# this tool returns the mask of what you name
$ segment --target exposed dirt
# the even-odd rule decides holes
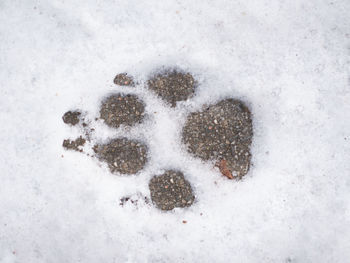
[[[105,99],[102,103],[100,110],[100,118],[104,120],[107,125],[111,127],[117,128],[121,125],[131,126],[141,122],[144,117],[144,113],[145,105],[143,101],[139,99],[136,95],[127,94],[127,95],[119,93],[110,96]]]
[[[86,140],[80,136],[80,137],[76,139],[73,141],[69,139],[65,139],[62,146],[66,149],[69,150],[74,150],[80,152],[82,152],[82,146],[85,144]]]
[[[148,81],[148,85],[149,89],[153,90],[156,94],[171,105],[171,107],[175,107],[178,101],[185,101],[193,95],[195,91],[195,81],[193,77],[190,73],[184,73],[174,69],[168,69],[159,73],[154,76]]]
[[[188,117],[182,132],[183,140],[187,147],[188,151],[203,160],[216,160],[219,168],[223,175],[231,179],[235,177],[241,178],[249,171],[251,156],[250,149],[253,133],[251,115],[249,110],[242,101],[231,99],[227,99],[219,102],[206,108],[202,111],[191,113]]]
[[[190,153],[205,161],[213,161],[220,171],[222,175],[230,179],[240,178],[249,172],[251,158],[250,147],[252,142],[253,130],[250,110],[241,101],[233,99],[224,99],[215,104],[204,107],[201,111],[190,113],[182,130],[182,141]],[[183,172],[176,170],[168,170],[161,175],[155,176],[149,181],[150,199],[140,193],[122,197],[119,206],[132,206],[136,208],[145,205],[151,205],[151,201],[158,209],[168,211],[177,208],[183,208],[191,206],[194,202],[195,198],[191,185],[185,178]],[[107,164],[111,173],[129,175],[139,173],[145,166],[148,159],[148,148],[145,143],[125,137],[112,139],[104,144],[97,144],[92,148],[96,154],[92,156]],[[109,127],[118,128],[123,125],[132,126],[142,122],[145,116],[145,103],[134,94],[115,93],[107,97],[101,102],[100,117]],[[197,83],[191,74],[174,69],[168,69],[160,71],[147,81],[148,88],[154,92],[172,107],[176,107],[177,102],[186,100],[194,95]],[[68,150],[83,152],[83,147],[87,141],[89,145],[97,143],[94,134],[93,122],[84,114],[79,111],[67,111],[62,118],[65,123],[78,128],[82,136],[74,140],[67,139],[63,141],[63,147]],[[136,86],[133,78],[126,73],[122,73],[115,76],[114,83],[120,86]],[[186,224],[187,220],[181,221]],[[86,153],[89,157],[91,153]]]
[[[159,176],[154,176],[149,183],[149,187],[151,195],[152,202],[155,203],[158,208],[162,210],[171,210],[177,207],[187,207],[192,205],[195,198],[190,184],[184,177],[183,173],[179,171],[169,170],[163,174]]]
[[[112,173],[118,172],[122,174],[135,174],[142,169],[145,165],[147,161],[147,146],[139,141],[134,140],[130,140],[126,138],[118,138],[110,141],[106,144],[99,145],[95,145],[94,150],[98,158],[102,161],[107,163],[109,168]]]
[[[64,122],[65,123],[73,126],[79,123],[80,119],[81,113],[80,111],[69,111],[65,113],[62,118]]]
[[[120,200],[120,201],[119,205],[123,207],[124,206],[129,203],[130,203],[136,207],[140,204],[144,204],[149,205],[150,203],[150,199],[146,196],[144,196],[140,193],[138,193],[133,195],[122,197]]]
[[[114,82],[116,85],[123,86],[135,86],[135,84],[132,76],[131,76],[126,73],[121,73],[115,76],[117,77],[114,78]]]

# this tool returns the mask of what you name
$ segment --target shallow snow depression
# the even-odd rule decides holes
[[[0,139],[1,175],[0,198],[0,262],[292,262],[346,262],[350,256],[350,134],[350,86],[349,82],[350,6],[349,1],[295,1],[289,4],[282,1],[118,1],[71,3],[60,1],[5,1],[0,2],[0,93]],[[239,99],[247,105],[252,113],[254,136],[251,148],[252,162],[249,172],[240,181],[228,180],[210,163],[205,163],[186,152],[181,142],[181,131],[188,114],[227,98]],[[137,175],[125,176],[111,174],[107,165],[78,152],[63,150],[62,141],[67,138],[76,139],[80,134],[78,130],[63,123],[62,116],[67,110],[83,109],[84,116],[94,123],[95,139],[101,143],[109,139],[126,135],[130,138],[147,142],[150,160]],[[171,108],[143,85],[132,87],[117,87],[112,81],[117,73],[128,72],[135,78],[135,83],[145,83],[154,70],[163,66],[180,68],[191,73],[198,83],[195,96]],[[195,200],[191,206],[164,212],[149,203],[150,195],[148,185],[151,177],[173,169],[180,169],[193,189]],[[134,93],[145,102],[145,121],[136,126],[113,129],[94,119],[98,115],[101,102],[107,95],[118,92]]]

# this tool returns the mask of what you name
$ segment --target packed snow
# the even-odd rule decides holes
[[[2,0],[0,4],[0,223],[0,262],[269,262],[347,262],[350,257],[350,1],[294,1],[272,0],[252,1],[206,0],[126,1]],[[210,162],[204,163],[187,153],[181,142],[181,130],[188,114],[225,98],[237,98],[245,102],[252,112],[254,131],[251,171],[240,181],[227,180]],[[135,176],[120,176],[111,174],[106,165],[84,154],[63,150],[62,141],[67,138],[73,139],[80,135],[79,130],[63,123],[62,116],[67,110],[83,109],[95,129],[94,140],[102,142],[119,136],[140,139],[148,145],[150,158],[145,168]],[[191,184],[196,196],[195,202],[191,207],[164,212],[141,200],[135,205],[129,202],[121,207],[120,199],[126,196],[149,196],[148,184],[153,175],[160,174],[168,169],[180,169]],[[163,66],[180,68],[191,73],[199,84],[194,97],[171,108],[145,87],[148,77]],[[131,128],[113,129],[94,119],[98,116],[101,100],[113,92],[129,92],[140,97],[146,104],[146,121]],[[138,83],[135,87],[119,87],[112,83],[115,75],[124,72],[131,74]]]

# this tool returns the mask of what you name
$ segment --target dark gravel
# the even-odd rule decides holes
[[[191,113],[188,117],[182,132],[183,141],[187,146],[188,151],[203,160],[216,160],[221,172],[226,176],[232,179],[235,176],[240,178],[248,172],[251,158],[250,149],[253,133],[251,115],[249,110],[242,101],[231,99],[226,99],[208,107],[202,111]]]
[[[73,150],[77,151],[82,152],[82,151],[81,147],[85,144],[86,140],[80,136],[80,137],[76,139],[73,141],[69,139],[65,139],[62,146],[66,149],[69,150]]]
[[[140,123],[144,117],[144,112],[145,106],[144,102],[135,95],[128,94],[126,95],[118,93],[110,96],[105,99],[102,103],[100,110],[100,118],[104,120],[107,125],[111,127],[117,128],[121,125],[131,126],[137,123]]]
[[[73,126],[79,123],[80,119],[81,112],[77,111],[69,111],[65,113],[62,118],[64,122],[65,123]]]
[[[157,74],[151,78],[148,82],[148,87],[152,90],[160,97],[171,105],[171,107],[175,107],[178,100],[179,101],[185,101],[193,95],[195,91],[195,81],[190,73],[184,73],[173,69],[171,70],[168,69],[161,72],[161,73]]]
[[[171,210],[177,207],[182,207],[180,208],[191,206],[193,203],[195,198],[190,184],[184,177],[183,173],[179,171],[169,170],[163,174],[159,176],[154,176],[149,183],[149,187],[151,195],[152,202],[155,203],[158,208],[162,210]]]
[[[117,77],[114,78],[114,82],[116,85],[123,86],[134,86],[135,84],[132,76],[131,76],[126,73],[121,73],[115,76]]]
[[[134,174],[141,170],[145,165],[147,161],[147,146],[139,141],[134,140],[130,140],[126,138],[118,138],[110,141],[106,144],[98,145],[94,146],[94,150],[100,160],[106,162],[108,166],[112,173],[118,172],[122,174]]]

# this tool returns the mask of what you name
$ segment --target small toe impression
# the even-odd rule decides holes
[[[192,75],[188,73],[181,72],[175,69],[167,69],[155,75],[147,82],[149,89],[154,91],[161,98],[171,105],[171,107],[175,107],[178,101],[184,101],[194,95],[196,83]]]
[[[149,183],[149,187],[152,201],[159,209],[164,210],[171,210],[177,207],[183,208],[184,207],[188,207],[192,205],[194,201],[195,197],[193,193],[192,188],[190,184],[184,177],[183,173],[179,171],[169,170],[163,174],[159,176],[154,176]]]
[[[115,76],[117,77],[114,78],[114,82],[116,85],[123,86],[135,86],[135,84],[133,78],[133,77],[126,73],[121,73]]]
[[[148,150],[146,145],[141,142],[136,140],[132,140],[125,138],[118,138],[112,140],[105,144],[97,145],[94,146],[94,150],[98,158],[102,161],[107,163],[109,168],[112,173],[118,172],[122,174],[135,174],[143,169],[147,161],[147,154]]]
[[[86,139],[85,139],[81,136],[74,140],[66,139],[63,142],[62,146],[67,150],[72,150],[80,152],[84,151],[82,149],[82,148],[86,142]]]
[[[100,110],[100,118],[104,120],[107,125],[111,127],[116,128],[120,127],[121,125],[132,126],[142,121],[144,117],[145,105],[143,101],[139,99],[136,95],[129,94],[125,95],[126,94],[117,93],[119,94],[114,94],[106,98],[102,103]]]
[[[80,122],[81,111],[67,111],[63,116],[62,118],[64,123],[69,125],[74,126]]]

